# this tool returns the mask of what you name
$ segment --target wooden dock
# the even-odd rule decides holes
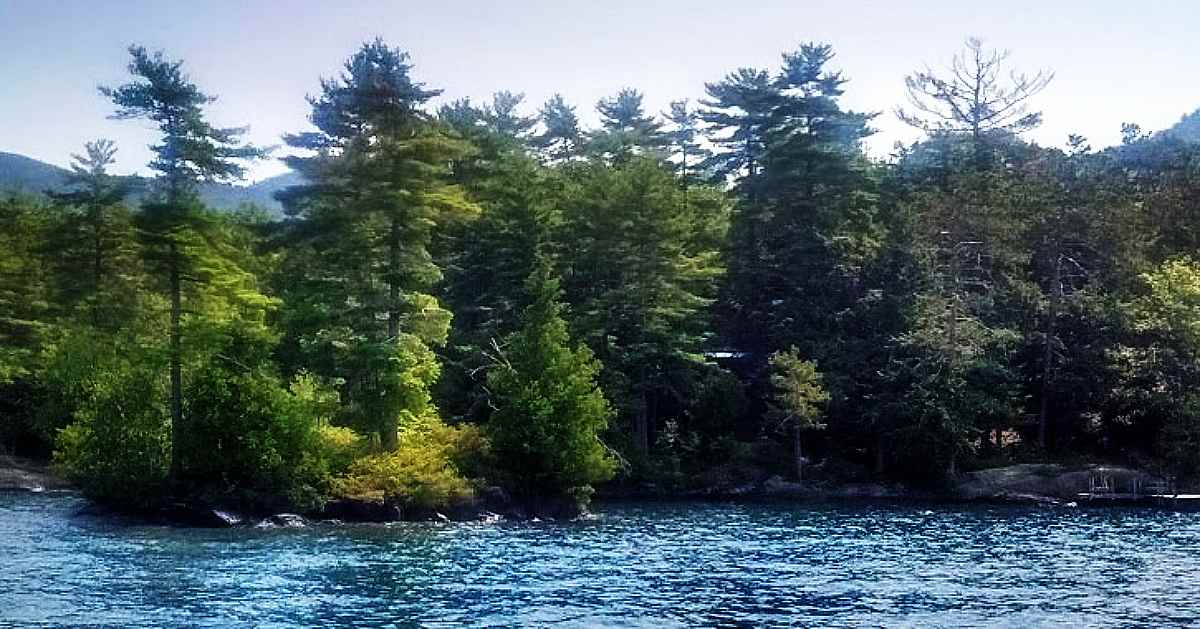
[[[1089,482],[1089,490],[1078,494],[1080,500],[1132,503],[1170,503],[1174,504],[1185,503],[1200,506],[1200,494],[1190,494],[1178,493],[1175,487],[1174,478],[1153,479],[1149,480],[1135,476],[1125,482],[1123,487],[1118,487],[1112,474],[1108,473],[1103,467],[1092,473]]]

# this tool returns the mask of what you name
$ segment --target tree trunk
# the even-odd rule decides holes
[[[398,340],[400,321],[400,282],[399,278],[400,256],[400,228],[398,219],[393,218],[389,235],[389,256],[387,281],[389,290],[387,333],[388,343],[395,345]],[[380,418],[380,440],[382,449],[389,452],[398,449],[398,417],[392,416]]]
[[[1042,385],[1039,413],[1038,436],[1038,446],[1045,450],[1047,443],[1047,430],[1049,401],[1052,394],[1052,375],[1054,354],[1053,345],[1056,332],[1056,319],[1062,292],[1061,279],[1061,256],[1056,256],[1051,287],[1051,296],[1047,316],[1044,343]]]
[[[391,452],[398,449],[398,418],[389,416],[382,418],[382,424],[379,432],[381,448],[385,451]]]
[[[102,276],[103,278],[103,235],[101,210],[97,207],[92,215],[93,239],[93,249],[91,295],[92,303],[90,308],[93,326],[97,328],[101,328],[100,305]]]
[[[388,278],[387,282],[389,286],[388,321],[387,333],[390,341],[394,343],[398,337],[400,314],[399,310],[400,292],[399,278],[400,256],[400,244],[399,240],[400,230],[398,219],[392,219],[389,241],[389,257]]]
[[[648,419],[649,411],[648,396],[646,390],[644,379],[644,367],[643,370],[642,382],[639,386],[639,400],[633,420],[632,432],[634,450],[643,454],[648,452],[649,448]]]
[[[797,482],[803,482],[803,461],[802,438],[800,426],[797,424],[793,424],[793,452],[795,461]]]
[[[876,440],[875,457],[875,473],[878,475],[882,475],[885,470],[885,447],[883,435],[878,435]]]
[[[170,403],[171,423],[170,431],[171,441],[171,459],[169,475],[173,479],[177,479],[182,471],[181,449],[181,438],[183,434],[182,380],[181,365],[182,352],[181,335],[181,320],[182,308],[181,281],[177,245],[172,238],[169,248],[170,319],[169,336]]]

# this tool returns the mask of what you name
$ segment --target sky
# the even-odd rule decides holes
[[[867,148],[877,157],[887,157],[896,141],[910,141],[920,136],[895,118],[894,109],[905,102],[903,76],[923,67],[944,68],[967,36],[982,37],[987,45],[1011,50],[1011,67],[1031,72],[1047,67],[1056,77],[1033,105],[1044,114],[1044,125],[1027,137],[1043,145],[1062,146],[1071,132],[1086,136],[1096,148],[1119,142],[1121,122],[1135,122],[1148,131],[1168,127],[1200,103],[1200,1],[1006,0],[1001,2],[824,0],[660,1],[507,0],[503,1],[227,0],[0,0],[0,149],[64,166],[89,138],[113,138],[120,148],[115,172],[145,172],[155,134],[148,122],[108,120],[112,108],[95,88],[126,81],[127,46],[137,43],[182,59],[193,82],[220,99],[210,107],[210,121],[221,126],[251,126],[247,138],[258,145],[279,145],[281,134],[308,129],[306,95],[317,92],[319,77],[332,76],[363,41],[377,37],[412,54],[415,78],[445,92],[443,99],[487,100],[497,89],[526,93],[528,113],[554,93],[561,92],[588,123],[595,123],[594,102],[627,86],[644,91],[649,111],[664,111],[671,99],[703,97],[704,85],[741,66],[777,69],[781,54],[809,41],[831,43],[837,54],[832,65],[848,78],[842,103],[852,110],[881,112]],[[276,159],[253,166],[250,179],[260,179],[286,170]]]

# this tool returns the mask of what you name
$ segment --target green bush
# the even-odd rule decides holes
[[[59,472],[79,486],[88,497],[117,507],[138,508],[154,504],[164,491],[170,459],[169,426],[165,383],[159,357],[130,345],[121,347],[113,344],[87,352],[68,351],[57,357],[54,373],[58,376],[78,377],[71,392],[71,423],[57,432],[54,462]],[[92,366],[85,376],[71,368],[83,364]]]
[[[462,466],[468,461],[482,460],[488,446],[475,426],[448,426],[431,414],[412,420],[400,430],[398,449],[393,451],[376,453],[356,460],[345,475],[335,480],[333,487],[336,495],[368,500],[384,500],[407,506],[426,508],[442,506],[472,495],[472,486],[462,472]]]
[[[329,448],[330,443],[318,432],[320,403],[286,388],[278,377],[266,369],[235,372],[218,365],[211,365],[190,377],[185,394],[186,433],[180,450],[182,479],[193,485],[216,489],[238,489],[287,497],[293,502],[310,503],[327,481],[330,470],[337,465],[335,459],[342,455],[339,447]]]

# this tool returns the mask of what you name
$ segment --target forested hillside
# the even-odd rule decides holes
[[[48,456],[95,499],[139,509],[178,495],[239,496],[238,500],[312,505],[338,496],[424,507],[446,504],[497,485],[528,505],[556,496],[583,502],[600,483],[678,491],[773,473],[817,484],[870,479],[935,484],[962,470],[1006,462],[1094,460],[1136,464],[1194,481],[1200,467],[1200,146],[1173,133],[1149,134],[1127,123],[1121,145],[1096,151],[1080,136],[1057,148],[1037,146],[1023,136],[1041,122],[1036,98],[1054,75],[1009,68],[1005,56],[971,39],[948,66],[904,76],[911,102],[850,112],[841,100],[854,78],[841,75],[831,46],[805,43],[769,68],[716,68],[704,99],[650,112],[634,86],[595,103],[601,125],[585,129],[568,94],[537,106],[506,90],[487,102],[430,103],[442,93],[405,52],[377,40],[364,45],[310,98],[311,126],[285,138],[295,176],[277,195],[287,214],[215,211],[203,186],[236,182],[247,162],[266,155],[205,118],[209,96],[189,80],[182,62],[133,47],[129,83],[101,89],[116,116],[160,129],[148,189],[136,196],[108,170],[116,146],[92,140],[75,160],[69,187],[47,197],[13,194],[0,199],[0,444],[9,451]],[[879,161],[862,150],[877,116],[895,116],[921,130],[922,139]]]

